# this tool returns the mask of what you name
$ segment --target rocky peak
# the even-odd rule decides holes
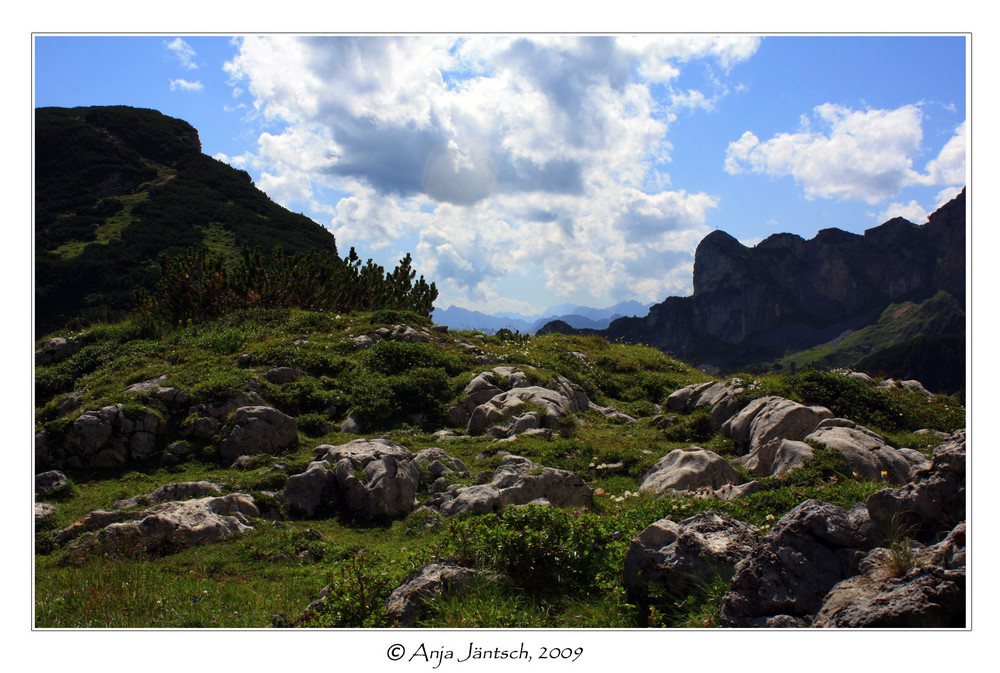
[[[702,240],[695,253],[692,297],[672,297],[650,309],[648,317],[616,320],[603,333],[610,338],[644,342],[683,357],[722,362],[753,353],[766,360],[789,349],[802,350],[830,340],[848,329],[855,329],[875,318],[890,303],[912,295],[931,295],[942,289],[962,296],[965,275],[964,192],[931,216],[927,225],[919,225],[897,217],[860,235],[836,229],[823,229],[810,241],[789,233],[775,234],[751,249],[724,231],[715,230]]]

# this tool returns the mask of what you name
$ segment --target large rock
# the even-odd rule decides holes
[[[212,497],[181,502],[167,502],[139,511],[94,512],[57,534],[57,539],[68,539],[84,533],[70,543],[69,547],[80,549],[93,549],[114,554],[166,554],[191,546],[216,542],[234,535],[241,535],[253,529],[250,518],[260,516],[252,497],[246,494],[236,493],[218,497]]]
[[[839,425],[830,427],[821,427],[807,436],[806,441],[840,453],[857,476],[866,480],[902,484],[910,480],[911,464],[909,460],[892,447],[887,445],[882,438],[873,432],[860,426]]]
[[[334,473],[329,464],[324,461],[311,463],[304,472],[290,476],[287,481],[283,493],[277,498],[295,513],[309,517],[315,516],[328,508],[333,509],[336,505],[337,481]]]
[[[744,478],[723,458],[714,452],[698,447],[691,447],[687,449],[676,449],[660,459],[645,476],[639,488],[643,492],[662,493],[668,490],[685,491],[692,491],[706,487],[714,491],[730,484],[740,484]]]
[[[759,543],[755,528],[726,515],[713,512],[704,512],[679,522],[666,518],[651,524],[633,539],[624,559],[623,574],[624,585],[631,600],[645,601],[651,583],[660,586],[671,596],[677,596],[718,575],[727,578],[731,576],[737,563],[752,552]]]
[[[952,529],[966,518],[965,502],[966,498],[966,433],[964,429],[955,433],[935,448],[930,465],[914,474],[912,481],[899,488],[880,490],[869,497],[866,504],[873,522],[887,532],[899,530],[923,542],[933,542],[939,534]]]
[[[408,448],[386,440],[361,438],[338,446],[322,445],[313,450],[319,459],[310,464],[310,470],[317,462],[329,465],[335,476],[337,507],[351,516],[366,520],[405,516],[413,510],[419,482],[420,471],[414,459],[414,454]],[[325,488],[328,478],[314,480]]]
[[[592,492],[581,476],[571,471],[538,465],[523,457],[508,455],[494,473],[492,484],[498,489],[502,506],[526,504],[542,497],[555,507],[584,507],[592,504]]]
[[[813,451],[811,446],[804,442],[785,439],[776,439],[756,447],[752,451],[736,461],[740,465],[748,469],[756,476],[779,476],[794,469],[801,467],[807,460],[813,457]]]
[[[270,406],[247,406],[236,409],[231,421],[223,432],[224,436],[219,447],[219,456],[228,464],[241,455],[278,454],[294,448],[297,442],[297,428],[295,419]]]
[[[749,453],[775,439],[784,439],[800,441],[813,431],[822,420],[833,416],[832,412],[823,407],[803,405],[787,399],[776,396],[766,396],[752,401],[722,425],[722,429],[734,442],[738,451],[742,453]]]
[[[857,574],[860,559],[877,544],[877,534],[862,505],[848,511],[838,506],[808,499],[786,514],[762,539],[762,545],[737,565],[728,593],[724,596],[721,617],[721,625],[731,627],[748,627],[806,625],[821,607],[824,597],[836,583]]]
[[[151,457],[156,448],[157,439],[165,430],[165,422],[154,412],[146,412],[133,419],[125,412],[123,403],[95,409],[86,410],[71,423],[65,432],[57,433],[42,431],[36,434],[35,453],[37,465],[50,469],[115,468],[143,461]]]
[[[435,562],[427,565],[412,573],[404,579],[403,583],[393,590],[386,601],[386,616],[391,624],[398,627],[409,627],[418,617],[429,609],[429,604],[442,595],[459,593],[468,588],[477,577],[484,572],[456,565]]]
[[[61,337],[55,337],[40,344],[39,348],[35,353],[35,366],[41,366],[54,363],[62,360],[78,352],[83,347],[83,341],[80,339],[68,339]]]
[[[149,493],[118,501],[113,505],[113,509],[124,509],[146,504],[155,504],[168,501],[178,501],[191,498],[222,495],[222,488],[220,484],[203,480],[201,481],[171,483],[161,486]]]
[[[35,475],[35,481],[34,492],[35,496],[43,496],[60,491],[68,486],[68,478],[61,471],[52,470]]]
[[[422,474],[426,473],[431,481],[450,473],[467,473],[469,469],[465,463],[459,459],[452,457],[440,448],[432,447],[418,451],[414,459]]]
[[[592,491],[581,476],[571,471],[541,466],[519,456],[507,455],[495,472],[491,483],[470,486],[439,494],[437,503],[443,516],[452,516],[470,511],[482,514],[493,512],[507,506],[522,505],[541,499],[556,507],[585,507],[592,504]]]
[[[816,627],[837,628],[964,628],[966,620],[965,524],[959,524],[942,543],[931,547],[914,550],[911,564],[900,568],[893,559],[893,552],[885,548],[878,548],[869,553],[860,564],[861,574],[838,583],[827,595],[812,625]]]
[[[554,429],[560,427],[561,423],[573,413],[574,405],[560,392],[538,386],[526,386],[495,395],[488,401],[476,407],[471,414],[466,430],[469,435],[482,435],[492,426],[500,424],[531,410],[528,405],[534,406],[542,426]]]
[[[707,406],[713,407],[710,419],[710,426],[713,430],[717,430],[740,409],[738,400],[736,396],[744,391],[743,381],[737,377],[725,383],[717,381],[690,385],[674,392],[666,399],[666,404],[669,409],[683,413],[689,413],[700,407]]]

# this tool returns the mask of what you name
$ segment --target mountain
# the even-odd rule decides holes
[[[692,297],[671,297],[651,307],[646,317],[617,319],[599,333],[610,339],[651,345],[703,367],[725,370],[762,368],[780,358],[794,363],[796,353],[829,343],[831,349],[854,333],[858,351],[836,363],[847,367],[867,355],[909,339],[929,335],[964,335],[965,277],[965,191],[935,212],[923,226],[897,217],[860,235],[826,228],[809,241],[792,234],[775,234],[751,249],[721,230],[709,234],[698,246],[695,259]],[[894,303],[907,309],[884,313]],[[900,321],[910,321],[910,328],[900,328]],[[808,364],[808,357],[796,364]]]
[[[203,154],[197,131],[190,124],[153,110],[116,106],[73,108],[39,108],[35,110],[35,329],[40,333],[119,314],[132,308],[132,291],[138,287],[152,288],[159,276],[158,258],[163,254],[175,254],[200,244],[213,254],[235,262],[244,246],[269,252],[277,246],[290,253],[311,250],[338,251],[333,234],[311,219],[278,206],[254,186],[249,174]]]
[[[623,317],[645,315],[651,305],[633,300],[627,300],[605,308],[594,308],[571,304],[561,304],[550,307],[540,314],[528,315],[511,312],[500,312],[489,314],[453,306],[442,309],[434,309],[434,321],[448,325],[455,329],[464,329],[477,330],[492,334],[501,329],[507,329],[527,334],[534,334],[551,321],[559,321],[574,329],[583,329],[596,330],[607,328],[613,320]]]

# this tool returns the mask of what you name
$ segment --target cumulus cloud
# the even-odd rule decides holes
[[[891,198],[910,185],[963,184],[965,172],[965,123],[961,125],[954,136],[922,173],[914,169],[914,158],[921,150],[923,140],[922,115],[919,105],[906,105],[894,110],[854,110],[844,106],[827,103],[813,109],[811,116],[803,116],[799,130],[793,133],[780,133],[763,142],[749,130],[728,145],[724,167],[731,175],[750,171],[775,177],[792,176],[802,187],[807,198],[826,198],[862,201],[875,204]]]
[[[910,221],[916,224],[922,224],[926,222],[928,218],[928,213],[924,207],[919,204],[916,200],[912,200],[908,203],[901,203],[895,202],[891,203],[879,213],[876,219],[880,224],[896,217],[901,217]]]
[[[942,149],[937,158],[928,163],[926,169],[929,176],[929,181],[933,184],[962,185],[966,184],[966,153],[967,139],[966,135],[967,123],[963,122],[956,130],[953,136]]]
[[[196,52],[184,39],[178,37],[166,44],[166,48],[177,58],[185,69],[197,69],[199,65],[195,62]]]
[[[172,79],[169,83],[170,91],[201,91],[203,88],[203,84],[199,81],[193,81],[193,82],[182,79]]]
[[[270,124],[254,156],[241,159],[261,171],[260,186],[278,201],[315,201],[326,188],[344,194],[330,211],[329,226],[342,242],[374,249],[399,236],[416,239],[415,258],[422,273],[451,289],[464,304],[496,300],[496,279],[534,269],[552,290],[565,294],[584,291],[603,298],[636,287],[648,301],[689,285],[692,251],[705,232],[706,213],[718,204],[713,196],[661,188],[671,183],[663,167],[670,154],[669,133],[673,109],[709,110],[716,95],[690,88],[675,92],[668,105],[655,102],[650,86],[671,82],[690,59],[707,59],[723,69],[751,56],[758,45],[756,38],[697,36],[666,37],[476,36],[457,38],[449,36],[389,37],[244,37],[237,54],[225,67],[233,84],[253,97],[254,112]]]
[[[905,186],[920,183],[923,179],[913,168],[913,156],[919,148],[922,140],[921,113],[918,107],[910,104],[894,110],[852,110],[843,106],[827,103],[814,108],[812,117],[803,117],[800,130],[794,133],[780,133],[763,143],[750,131],[727,147],[725,169],[734,174],[747,171],[776,176],[793,176],[803,188],[808,198],[821,197],[864,201],[873,204],[895,195]]]

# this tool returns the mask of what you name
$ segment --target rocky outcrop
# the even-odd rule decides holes
[[[639,492],[663,493],[669,491],[693,491],[704,488],[708,488],[714,491],[728,485],[743,483],[743,478],[726,460],[714,452],[698,447],[690,447],[686,449],[676,449],[660,459],[644,477],[639,488]]]
[[[908,556],[900,561],[901,549],[876,548],[859,563],[862,573],[835,585],[825,598],[811,626],[826,628],[964,628],[966,623],[965,524],[960,524],[937,546],[904,551]]]
[[[149,493],[117,501],[113,504],[113,509],[124,509],[144,505],[155,504],[168,501],[178,501],[191,498],[198,498],[208,496],[222,496],[222,485],[202,480],[190,482],[176,482],[161,486]]]
[[[786,440],[801,441],[818,426],[822,420],[833,417],[833,413],[824,407],[816,406],[808,406],[777,396],[767,396],[753,400],[722,425],[722,431],[731,438],[740,453],[752,453],[774,440]]]
[[[838,506],[808,499],[783,516],[762,539],[762,544],[736,566],[729,592],[724,596],[721,617],[721,625],[732,627],[765,627],[806,625],[821,607],[825,596],[835,584],[858,573],[860,559],[877,544],[878,536],[863,505],[848,511]]]
[[[449,421],[456,425],[466,425],[466,432],[473,436],[488,434],[496,438],[506,438],[537,430],[561,430],[575,422],[574,415],[593,410],[612,421],[622,423],[634,422],[636,419],[611,407],[603,407],[592,402],[582,387],[561,376],[557,376],[545,387],[533,384],[529,376],[523,371],[511,366],[501,366],[479,374],[464,388],[462,400],[449,409]]]
[[[666,518],[651,524],[632,541],[624,559],[623,582],[631,601],[645,601],[650,587],[655,584],[672,596],[683,595],[686,591],[718,576],[726,578],[731,576],[737,563],[750,554],[759,544],[755,528],[726,515],[713,512],[704,512],[679,522]]]
[[[165,430],[165,422],[156,414],[148,411],[132,419],[122,403],[91,410],[86,410],[71,423],[62,434],[43,431],[36,434],[35,443],[36,465],[59,470],[70,468],[114,468],[145,460],[154,454],[158,437]]]
[[[543,499],[555,507],[584,507],[592,504],[592,491],[581,476],[571,471],[537,465],[528,459],[519,456],[505,455],[502,463],[496,470],[490,483],[464,487],[438,494],[431,499],[430,504],[438,507],[442,515],[452,516],[469,511],[483,514],[493,512],[507,506],[521,505]]]
[[[409,627],[421,615],[428,611],[432,602],[443,595],[452,595],[460,593],[469,588],[477,578],[493,576],[483,571],[450,564],[434,562],[423,567],[406,577],[402,583],[393,590],[386,601],[386,615],[390,624],[399,627]]]
[[[147,509],[132,511],[96,511],[55,534],[56,542],[70,542],[68,548],[125,555],[144,554],[161,555],[192,546],[216,542],[234,535],[241,535],[253,529],[251,519],[260,515],[252,497],[246,494],[236,493],[230,495],[177,502],[166,502]]]
[[[896,489],[887,489],[871,494],[866,504],[873,522],[887,532],[900,531],[911,537],[926,543],[933,542],[940,533],[950,530],[966,519],[966,433],[964,429],[956,432],[935,448],[930,465],[916,471],[911,481]]]
[[[35,353],[35,366],[41,366],[56,363],[69,357],[80,351],[84,344],[82,340],[78,338],[73,338],[67,339],[63,337],[55,337],[41,343]]]
[[[886,444],[883,438],[875,433],[846,419],[829,419],[837,424],[823,425],[807,436],[806,441],[830,450],[838,451],[844,458],[857,477],[872,481],[903,484],[909,481],[912,467],[912,463],[902,454],[894,448]]]
[[[318,460],[313,461],[303,473],[290,476],[280,500],[296,512],[312,517],[322,510],[340,511],[349,516],[368,521],[405,516],[413,510],[421,472],[410,449],[383,439],[357,439],[342,445],[320,445],[313,450]]]
[[[223,431],[223,437],[219,447],[219,457],[228,464],[241,455],[276,454],[294,448],[297,442],[297,427],[294,419],[280,411],[268,406],[247,406],[237,408],[231,420]]]
[[[68,477],[60,471],[52,470],[35,475],[34,493],[36,497],[57,493],[68,487]]]
[[[940,289],[961,296],[965,293],[965,191],[933,214],[922,227],[898,217],[859,235],[827,228],[808,241],[792,234],[775,234],[750,249],[725,232],[713,231],[700,242],[695,255],[692,297],[672,297],[650,308],[647,317],[616,319],[602,334],[609,339],[650,344],[690,361],[735,365],[779,356],[789,350],[802,350],[831,340],[848,329],[855,329],[877,318],[881,308],[911,292],[931,295]]]

